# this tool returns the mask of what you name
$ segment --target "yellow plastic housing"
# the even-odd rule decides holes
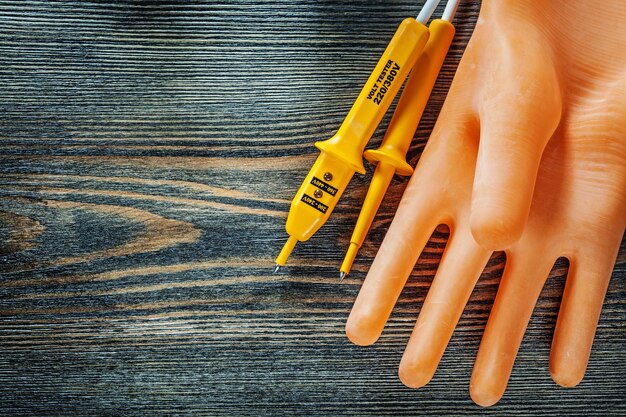
[[[367,160],[374,163],[378,163],[351,238],[349,247],[340,269],[343,274],[348,274],[359,249],[362,245],[395,172],[401,175],[412,175],[413,169],[406,161],[406,154],[409,148],[420,120],[452,41],[455,33],[455,29],[451,22],[438,19],[434,19],[429,26],[430,37],[421,55],[418,59],[410,75],[399,102],[381,145],[378,149],[366,151],[364,155]]]
[[[355,172],[365,173],[362,154],[365,147],[415,63],[428,39],[430,33],[426,27],[412,18],[407,18],[400,25],[338,131],[332,138],[315,144],[321,153],[293,199],[287,221],[286,230],[290,238],[276,261],[279,266],[283,266],[295,244],[294,239],[305,242],[326,222]]]
[[[301,241],[306,241],[319,229],[328,218],[344,190],[354,174],[354,170],[342,161],[337,159],[332,155],[322,151],[292,201],[286,225],[287,233]]]
[[[363,163],[363,150],[398,92],[422,51],[429,37],[428,28],[412,18],[407,18],[400,25],[368,80],[338,131],[331,139],[314,144],[320,151],[332,154],[338,159],[351,166],[354,171],[364,174],[365,170]]]
[[[418,59],[410,75],[399,102],[381,145],[378,149],[365,151],[364,157],[371,162],[384,162],[394,167],[399,175],[407,176],[412,174],[413,169],[406,161],[406,155],[443,63],[455,33],[455,27],[448,21],[436,19],[429,24],[430,37],[421,55]]]

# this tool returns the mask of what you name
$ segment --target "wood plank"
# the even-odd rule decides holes
[[[551,381],[547,367],[550,343],[568,265],[559,259],[540,299],[523,344],[506,394],[499,406],[483,411],[469,400],[468,387],[473,361],[506,259],[496,253],[478,285],[433,381],[423,390],[408,390],[397,378],[398,363],[445,246],[447,230],[439,227],[417,266],[379,343],[367,349],[351,345],[342,333],[349,310],[395,210],[407,180],[395,179],[348,282],[338,285],[337,271],[371,174],[356,177],[332,220],[308,243],[297,248],[284,275],[272,275],[273,259],[284,240],[284,223],[290,199],[317,153],[311,143],[334,133],[400,20],[417,12],[416,1],[321,1],[147,2],[0,0],[0,288],[0,402],[2,415],[331,415],[364,416],[509,414],[514,415],[625,415],[626,243],[622,243],[584,382],[577,389],[561,389]],[[429,135],[478,14],[479,2],[464,0],[457,14],[457,35],[411,149],[410,160],[415,163]],[[379,143],[390,116],[384,120],[371,146]]]

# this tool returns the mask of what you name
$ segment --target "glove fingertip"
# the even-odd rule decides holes
[[[553,356],[550,361],[550,373],[552,378],[555,383],[562,387],[569,388],[577,386],[583,380],[586,370],[586,363],[583,361],[569,361],[562,358],[557,358]]]
[[[374,344],[378,339],[380,335],[378,332],[372,330],[372,326],[364,320],[359,320],[351,315],[346,324],[345,333],[349,340],[353,343],[360,346],[368,346]]]
[[[502,211],[496,212],[482,208],[477,208],[472,211],[470,219],[471,229],[472,235],[476,242],[484,248],[493,251],[503,250],[518,240],[522,236],[524,224],[516,219],[510,218]]]
[[[399,378],[404,385],[410,388],[421,388],[430,382],[434,374],[434,369],[427,369],[432,367],[425,364],[421,367],[419,363],[411,363],[403,356],[398,373]]]
[[[475,381],[473,376],[470,385],[470,396],[473,402],[482,407],[489,407],[499,402],[506,388],[506,383],[503,388],[495,380],[487,381]]]

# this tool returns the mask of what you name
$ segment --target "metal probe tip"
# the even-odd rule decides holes
[[[274,273],[276,273],[280,270],[281,266],[278,264],[276,264],[274,269]]]
[[[346,275],[346,273],[342,271],[341,273],[340,271],[340,284],[343,281]]]

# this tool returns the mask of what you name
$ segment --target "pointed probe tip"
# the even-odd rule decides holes
[[[280,270],[281,266],[278,264],[276,264],[273,272],[276,273]]]
[[[344,278],[345,278],[346,274],[345,272],[341,271],[340,274],[340,283],[343,282]]]

